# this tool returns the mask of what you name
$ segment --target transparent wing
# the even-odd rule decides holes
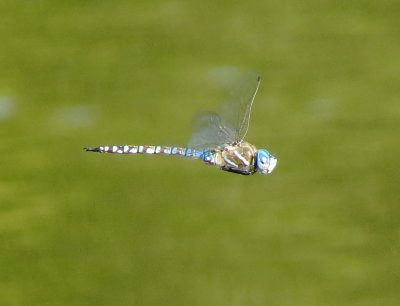
[[[229,88],[229,98],[221,107],[219,113],[205,112],[201,112],[195,115],[194,120],[194,133],[189,142],[189,147],[198,148],[214,148],[226,143],[240,142],[246,135],[249,125],[252,105],[260,83],[260,77],[254,73],[242,73],[234,75],[229,75],[228,80],[224,82],[226,87]]]
[[[199,112],[194,116],[193,123],[194,133],[192,137],[189,142],[188,147],[196,149],[210,149],[215,148],[222,144],[229,143],[235,138],[236,131],[230,127],[225,125],[223,121],[217,113],[207,112]]]
[[[249,126],[252,106],[260,84],[260,77],[252,72],[238,76],[235,81],[234,86],[230,91],[230,95],[228,101],[222,105],[219,113],[225,124],[232,127],[236,133],[234,141],[239,142],[246,136]]]

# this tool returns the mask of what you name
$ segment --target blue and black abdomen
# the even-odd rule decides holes
[[[128,154],[156,154],[173,155],[189,157],[194,158],[200,158],[203,151],[196,150],[188,148],[180,147],[162,146],[140,145],[112,145],[110,146],[102,146],[94,148],[85,148],[86,151],[89,151],[103,153]]]

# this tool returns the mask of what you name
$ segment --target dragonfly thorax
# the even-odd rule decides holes
[[[241,143],[223,145],[217,149],[205,152],[202,157],[203,161],[209,164],[215,165],[219,167],[223,170],[247,175],[252,174],[256,172],[255,160],[257,149],[252,145],[246,142],[239,142]]]

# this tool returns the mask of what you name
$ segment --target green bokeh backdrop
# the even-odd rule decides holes
[[[366,305],[398,305],[400,300],[400,136],[400,4],[397,0],[284,1],[98,1],[0,0],[0,305]],[[266,147],[279,158],[279,163],[273,175],[247,177],[224,172],[198,162],[163,156],[118,156],[84,153],[81,147],[105,144],[166,144],[185,145],[191,134],[191,115],[200,109],[215,109],[225,96],[210,80],[210,73],[227,67],[256,70],[263,77],[247,139],[259,147]]]

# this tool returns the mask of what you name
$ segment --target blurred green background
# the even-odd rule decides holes
[[[399,305],[400,297],[400,137],[400,17],[400,2],[395,0],[321,1],[126,1],[0,0],[0,305]],[[213,72],[235,69],[255,69],[264,78],[255,105],[247,140],[259,147],[265,147],[278,157],[278,166],[271,176],[239,176],[206,166],[199,162],[164,156],[126,156],[85,153],[82,147],[106,144],[160,144],[185,145],[191,136],[191,115],[201,109],[215,109],[225,96],[212,81]]]

